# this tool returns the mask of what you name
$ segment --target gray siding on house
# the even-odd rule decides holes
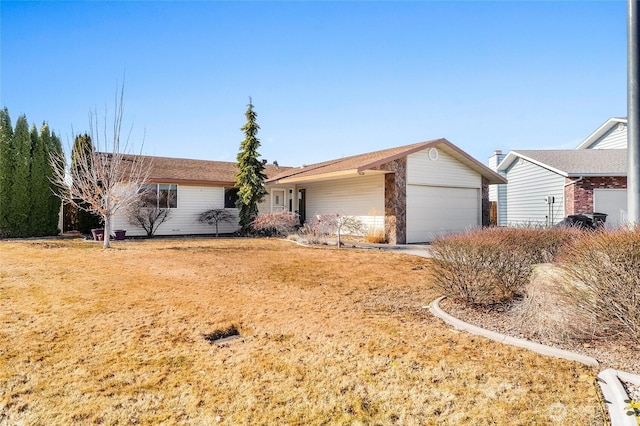
[[[495,184],[493,185],[489,185],[489,201],[496,202],[498,207],[497,216],[498,226],[507,226],[507,220],[506,216],[507,208],[507,184]],[[495,154],[489,158],[488,165],[491,169],[495,171],[501,175],[506,177],[504,172],[497,172],[497,168],[501,161],[505,158],[505,154],[499,153],[501,154]]]
[[[499,185],[490,185],[492,186],[496,186],[496,194],[498,204],[497,219],[497,226],[508,226],[507,218],[508,202],[507,193],[508,185],[501,184]]]
[[[615,126],[606,133],[596,141],[587,148],[589,149],[627,149],[627,125],[623,123],[619,123],[619,125]]]
[[[552,206],[552,223],[556,224],[564,218],[564,187],[565,177],[525,160],[517,160],[507,171],[506,176],[509,182],[506,186],[506,194],[509,201],[506,207],[506,220],[502,220],[500,224],[511,226],[532,225],[543,226],[548,225],[549,207],[545,202],[545,196],[555,196],[555,202]]]

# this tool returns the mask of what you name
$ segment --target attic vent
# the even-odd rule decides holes
[[[430,148],[428,152],[428,156],[430,160],[435,161],[438,159],[439,155],[439,153],[437,149],[435,148]]]
[[[619,122],[617,127],[618,131],[620,131],[624,130],[625,126],[625,124],[621,122]]]

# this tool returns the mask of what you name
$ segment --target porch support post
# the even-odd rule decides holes
[[[377,170],[384,170],[392,173],[385,174],[384,181],[385,236],[389,244],[406,244],[407,227],[406,220],[406,157],[395,160],[377,167]]]

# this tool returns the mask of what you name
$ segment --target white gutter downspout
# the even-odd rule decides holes
[[[580,176],[577,180],[564,184],[565,189],[566,187],[577,183],[583,180],[584,176]]]

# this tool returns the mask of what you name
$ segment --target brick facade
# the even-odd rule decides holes
[[[566,184],[564,192],[565,198],[565,216],[578,214],[593,213],[594,206],[593,203],[593,189],[627,189],[627,177],[585,177],[581,179],[575,178],[566,178],[565,181]]]

